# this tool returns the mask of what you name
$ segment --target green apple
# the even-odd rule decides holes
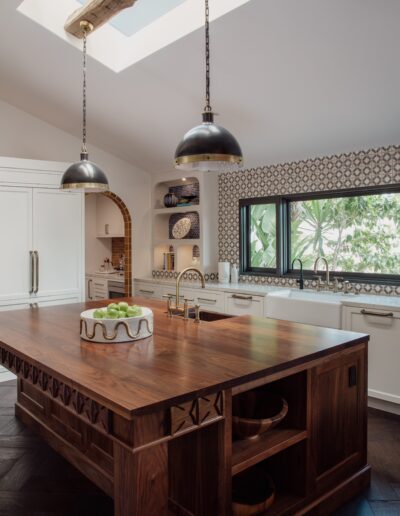
[[[127,312],[123,311],[124,310],[119,310],[118,314],[118,318],[126,318],[127,316]]]
[[[107,308],[107,311],[114,310],[118,310],[118,305],[115,303],[110,303]]]
[[[107,318],[112,319],[117,319],[119,316],[119,311],[113,308],[108,308]]]
[[[142,310],[140,306],[136,305],[134,305],[130,307],[129,308],[127,312],[127,313],[129,317],[136,317],[141,315],[142,314]]]
[[[128,310],[129,306],[127,302],[119,302],[118,305],[118,309],[126,312]]]
[[[104,314],[105,315],[103,311],[99,309],[98,309],[93,313],[93,317],[97,319],[101,319],[104,318]]]

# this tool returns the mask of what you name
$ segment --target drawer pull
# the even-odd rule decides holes
[[[150,294],[154,294],[154,290],[151,290],[139,289],[139,292]]]
[[[176,296],[176,294],[167,293],[166,295],[167,297],[171,297],[175,298]],[[184,298],[184,295],[179,295],[179,299]]]
[[[213,303],[213,304],[217,303],[217,300],[214,299],[204,298],[199,297],[196,299],[200,302],[206,302]]]
[[[394,313],[392,312],[381,313],[379,312],[370,311],[363,309],[361,310],[361,314],[366,315],[372,316],[385,317],[389,318],[394,316]]]
[[[235,299],[248,300],[252,300],[253,298],[253,296],[249,295],[232,294],[232,296],[231,297]]]

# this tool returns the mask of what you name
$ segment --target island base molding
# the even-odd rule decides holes
[[[367,461],[367,340],[280,371],[276,371],[231,388],[194,396],[190,399],[126,418],[101,405],[87,404],[85,415],[59,390],[45,388],[21,367],[19,373],[16,414],[21,421],[37,433],[72,464],[110,496],[114,498],[116,516],[160,516],[164,515],[227,516],[232,515],[232,477],[256,466],[264,468],[273,477],[276,487],[276,500],[266,514],[275,515],[308,514],[323,515],[330,514],[346,501],[364,490],[370,483],[370,470]],[[266,397],[270,392],[286,398],[289,408],[287,415],[277,427],[252,440],[239,440],[232,436],[232,399],[254,389]]]

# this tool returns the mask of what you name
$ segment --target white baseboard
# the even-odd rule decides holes
[[[400,404],[396,403],[392,403],[381,399],[376,398],[368,397],[368,406],[379,410],[395,414],[400,415]]]

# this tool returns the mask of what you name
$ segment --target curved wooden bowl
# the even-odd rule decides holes
[[[264,513],[273,503],[275,499],[275,486],[270,476],[258,465],[233,477],[232,484],[232,510],[233,516],[252,516]]]
[[[288,411],[288,405],[285,399],[275,394],[262,391],[249,391],[235,397],[233,401],[233,415],[232,419],[233,425],[233,433],[236,438],[243,439],[248,439],[255,438],[270,429],[274,427],[283,420]]]

